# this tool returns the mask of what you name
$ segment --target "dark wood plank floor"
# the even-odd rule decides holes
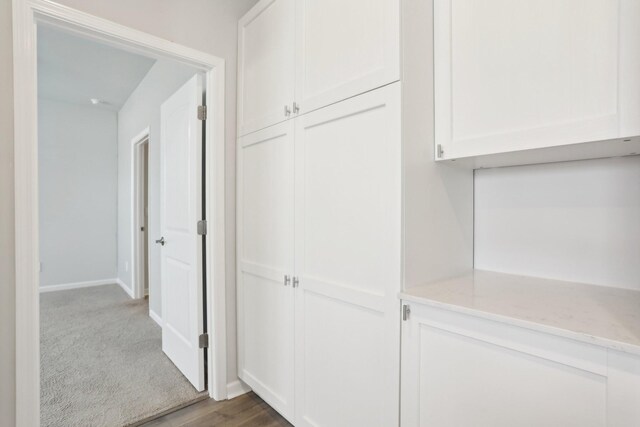
[[[269,427],[292,426],[287,421],[255,394],[251,392],[227,401],[216,402],[212,399],[207,399],[143,424],[144,427],[156,427],[160,426],[169,427],[207,427],[211,426],[240,427]]]

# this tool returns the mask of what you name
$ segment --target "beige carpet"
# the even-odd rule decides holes
[[[161,328],[149,317],[147,300],[132,300],[117,284],[75,290],[41,293],[41,426],[123,426],[198,399],[202,397],[182,375],[161,350]]]

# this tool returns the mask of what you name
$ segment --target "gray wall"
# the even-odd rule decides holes
[[[480,170],[475,173],[475,264],[476,268],[502,272],[640,290],[640,156]]]
[[[116,278],[117,193],[118,167],[117,134],[118,126],[116,113],[99,107],[80,105],[39,98],[38,129],[40,251],[41,270],[40,287]]]
[[[228,381],[234,381],[236,377],[235,302],[235,167],[237,20],[258,0],[191,0],[187,1],[163,0],[96,0],[89,2],[85,0],[60,0],[62,4],[198,49],[226,59],[226,120],[225,127],[227,147],[226,158],[226,172],[227,276],[227,323],[232,333],[228,334]],[[0,237],[0,283],[2,291],[0,300],[1,332],[0,350],[2,357],[0,368],[0,425],[13,425],[15,416],[15,338],[15,290],[13,212],[14,208],[13,189],[13,143],[12,49],[11,0],[0,0],[0,88],[3,95],[0,99],[0,177]]]
[[[12,49],[11,0],[0,0],[0,95],[0,154],[0,380],[0,426],[11,426],[15,424],[15,263],[14,243],[13,142],[13,110]]]
[[[153,242],[160,237],[160,223],[159,219],[160,203],[160,105],[196,73],[195,69],[174,62],[159,60],[153,66],[123,106],[118,113],[118,277],[132,290],[133,283],[132,274],[133,259],[131,242],[132,222],[132,141],[148,126],[150,131],[149,146],[149,202],[148,206],[149,232],[149,298],[150,308],[156,315],[161,316],[160,271],[160,247]]]

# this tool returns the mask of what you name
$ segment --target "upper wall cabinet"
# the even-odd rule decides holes
[[[479,3],[475,0],[434,0],[435,97],[436,117],[436,159],[450,159],[561,146],[586,142],[608,140],[640,135],[640,2],[636,0],[489,0]]]
[[[238,131],[241,136],[277,123],[297,115],[306,113],[399,80],[400,75],[399,0],[262,0],[239,21],[238,108]]]
[[[285,120],[292,114],[292,101],[294,97],[294,78],[295,0],[262,0],[239,21],[238,52],[238,134],[243,135]]]
[[[302,113],[308,112],[398,80],[399,80],[399,33],[399,16],[400,0],[297,0],[296,5],[296,99]]]

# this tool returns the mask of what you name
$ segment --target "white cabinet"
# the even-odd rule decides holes
[[[238,135],[243,135],[399,80],[400,61],[399,0],[351,0],[347,2],[339,0],[262,0],[239,21],[238,100]]]
[[[283,121],[290,117],[294,95],[295,0],[262,0],[239,21],[238,40],[238,87],[237,110],[238,134],[243,135]]]
[[[344,426],[391,426],[397,424],[399,383],[399,324],[397,294],[400,290],[401,204],[400,86],[394,84],[296,118],[296,184],[295,275],[301,284],[296,289],[296,394],[296,426]]]
[[[248,135],[239,140],[238,227],[238,270],[239,376],[258,394],[297,426],[397,426],[399,410],[399,354],[400,336],[397,295],[401,284],[401,194],[400,86],[393,84]]]
[[[239,376],[273,407],[292,421],[294,413],[294,294],[291,285],[291,275],[293,271],[294,229],[293,219],[294,205],[294,143],[292,122],[285,122],[241,138],[239,142],[238,195],[238,312],[238,361]]]
[[[436,155],[439,159],[453,159],[616,139],[608,145],[615,155],[630,154],[638,148],[619,149],[620,139],[640,134],[640,3],[636,0],[542,0],[484,1],[480,7],[475,0],[434,0],[435,113]],[[600,157],[608,155],[606,146],[591,154],[577,150],[574,155]],[[555,160],[568,160],[566,156]]]
[[[400,59],[399,21],[400,0],[297,0],[296,7],[296,98],[302,114],[359,94],[399,79]]]
[[[640,425],[640,411],[637,404],[640,394],[640,357],[601,347],[511,325],[415,303],[410,303],[410,318],[402,324],[402,427],[452,427],[472,425],[478,427],[534,427],[546,425],[569,427],[620,427]]]

